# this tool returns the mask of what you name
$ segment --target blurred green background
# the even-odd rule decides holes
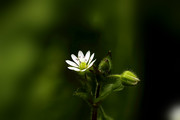
[[[84,52],[90,51],[95,53],[95,57],[97,60],[96,64],[105,56],[109,49],[112,51],[113,61],[113,73],[121,73],[125,70],[131,70],[137,74],[141,80],[140,84],[134,87],[127,87],[121,92],[115,93],[107,98],[103,103],[104,108],[107,114],[117,120],[134,120],[139,119],[141,106],[143,90],[144,64],[144,58],[143,43],[140,36],[138,24],[139,24],[140,13],[138,5],[139,1],[129,0],[116,0],[112,1],[100,0],[21,0],[13,1],[9,0],[1,3],[0,20],[0,120],[89,120],[90,114],[90,110],[87,104],[79,98],[73,96],[73,92],[78,86],[76,73],[67,69],[66,59],[70,59],[71,54],[77,54],[78,50],[82,50]]]

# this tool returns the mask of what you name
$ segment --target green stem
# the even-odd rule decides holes
[[[97,87],[96,98],[98,98],[99,97],[100,87],[99,83]]]

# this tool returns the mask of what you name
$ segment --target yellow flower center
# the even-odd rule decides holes
[[[79,66],[79,69],[82,70],[88,67],[88,66],[85,62],[81,62]]]

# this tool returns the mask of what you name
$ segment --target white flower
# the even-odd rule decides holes
[[[78,57],[77,57],[73,54],[71,54],[71,57],[73,60],[74,61],[66,60],[66,63],[70,65],[70,67],[68,67],[68,69],[76,71],[84,72],[86,70],[91,67],[96,60],[97,59],[93,60],[94,56],[94,52],[90,57],[90,51],[87,52],[85,56],[84,55],[82,51],[79,51],[78,53]]]

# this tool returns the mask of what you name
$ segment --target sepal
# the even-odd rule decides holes
[[[111,62],[112,58],[111,51],[109,51],[106,57],[102,59],[98,67],[99,72],[106,76],[109,74],[110,74],[112,67],[112,60]]]
[[[126,71],[122,73],[120,77],[122,81],[123,85],[130,86],[136,85],[140,80],[139,81],[139,77],[138,79],[137,76],[133,73],[129,71]]]

